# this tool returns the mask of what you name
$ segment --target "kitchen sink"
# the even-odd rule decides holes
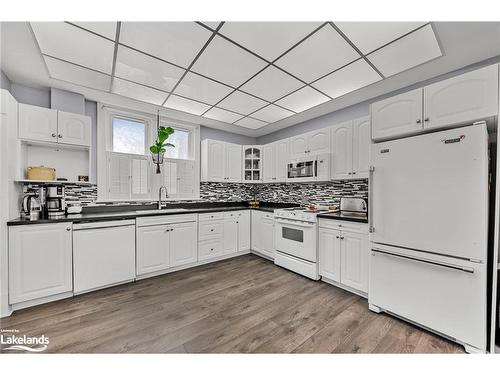
[[[184,208],[174,208],[172,209],[161,209],[141,210],[137,210],[136,213],[138,214],[142,214],[161,213],[166,213],[164,214],[171,213],[179,213],[188,211],[188,209]]]

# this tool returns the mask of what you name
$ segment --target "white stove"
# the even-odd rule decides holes
[[[312,211],[305,209],[302,207],[291,208],[279,209],[275,210],[274,213],[275,218],[279,218],[291,220],[301,221],[314,223],[317,222],[317,214],[331,212],[327,210],[320,210]]]

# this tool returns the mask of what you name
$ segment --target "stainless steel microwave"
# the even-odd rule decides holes
[[[321,154],[323,155],[312,156],[298,159],[294,159],[289,162],[287,168],[287,181],[292,182],[303,182],[326,181],[330,180],[330,154]]]

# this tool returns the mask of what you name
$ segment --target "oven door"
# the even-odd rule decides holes
[[[275,232],[275,238],[276,250],[286,254],[312,262],[317,262],[316,231],[316,223],[312,223],[300,221],[277,218],[275,220],[276,229]]]
[[[317,174],[317,165],[316,160],[296,160],[292,161],[288,164],[287,171],[287,179],[290,181],[315,181]]]

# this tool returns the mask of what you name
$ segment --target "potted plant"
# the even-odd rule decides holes
[[[154,144],[149,147],[150,151],[152,155],[153,162],[157,165],[156,173],[160,173],[160,169],[159,165],[163,163],[164,154],[166,150],[166,147],[176,147],[171,143],[166,142],[170,135],[174,133],[174,129],[172,127],[168,127],[160,126],[157,133],[157,138]]]

